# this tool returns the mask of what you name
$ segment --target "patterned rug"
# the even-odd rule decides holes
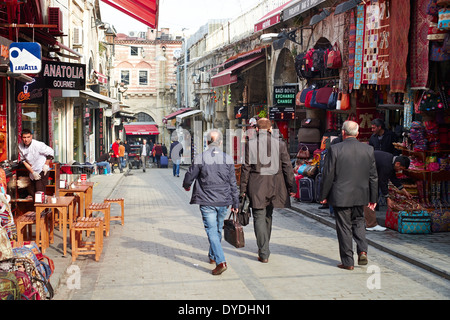
[[[390,87],[391,93],[395,93],[399,92],[404,93],[406,89],[407,71],[408,45],[409,47],[408,37],[410,26],[410,0],[395,0],[390,3],[391,8],[390,12],[391,36],[390,52],[392,53],[389,65],[390,83]]]
[[[380,22],[378,48],[378,64],[379,64],[377,84],[380,85],[390,85],[389,74],[389,58],[390,52],[389,48],[390,38],[390,0],[380,0]]]
[[[430,1],[428,0],[417,0],[413,2],[412,9],[410,56],[410,64],[411,90],[426,89],[429,71],[429,42],[427,38],[427,34],[430,21],[427,12],[427,6]]]

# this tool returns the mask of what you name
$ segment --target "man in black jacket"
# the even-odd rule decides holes
[[[233,212],[237,214],[239,206],[239,195],[237,187],[233,158],[221,151],[220,147],[222,140],[220,132],[216,130],[212,130],[207,136],[208,142],[208,149],[204,152],[194,158],[194,162],[186,173],[183,183],[183,187],[186,191],[190,190],[191,184],[195,181],[190,203],[200,205],[204,225],[210,245],[209,254],[210,264],[216,263],[216,267],[212,272],[213,275],[219,275],[225,271],[227,267],[223,250],[221,243],[223,225],[227,213],[227,209],[230,204]]]
[[[387,129],[383,120],[379,119],[374,119],[371,124],[373,134],[370,138],[369,145],[373,146],[374,150],[378,150],[388,152],[395,155],[399,155],[400,154],[399,150],[395,149],[393,143],[397,142],[397,138],[396,134],[392,131]]]
[[[388,184],[390,180],[396,188],[409,199],[411,196],[407,190],[403,186],[400,180],[397,177],[395,173],[409,168],[410,163],[410,159],[405,156],[395,156],[387,152],[379,151],[374,152],[376,162],[378,177],[378,183],[380,191],[382,196],[386,198],[388,207],[391,207],[392,201],[389,197],[389,193]]]
[[[357,244],[358,264],[363,265],[368,264],[367,253],[368,246],[365,233],[364,206],[374,210],[377,200],[377,173],[373,147],[360,142],[356,138],[359,132],[359,127],[357,123],[352,121],[345,121],[342,128],[343,142],[332,145],[328,150],[323,172],[323,183],[320,197],[321,203],[329,203],[333,208],[336,218],[336,226],[341,262],[337,267],[353,271],[354,267],[352,236]]]

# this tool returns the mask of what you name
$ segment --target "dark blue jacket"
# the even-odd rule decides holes
[[[239,208],[239,194],[236,181],[235,170],[233,159],[222,151],[213,142],[206,151],[194,158],[194,162],[186,173],[183,183],[183,188],[187,189],[195,182],[190,203],[209,206],[232,206],[232,208]]]

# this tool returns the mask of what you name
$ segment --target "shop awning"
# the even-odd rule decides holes
[[[220,72],[216,75],[212,77],[211,78],[211,86],[214,87],[218,87],[227,85],[232,84],[237,82],[237,70],[246,66],[260,59],[264,58],[264,55],[260,55],[246,60],[244,60]]]
[[[271,11],[264,16],[260,19],[257,22],[254,26],[254,32],[257,32],[268,28],[281,22],[281,14],[283,9],[287,6],[293,2],[293,0],[291,0],[279,7]]]
[[[182,114],[191,110],[193,109],[189,108],[182,108],[168,115],[163,118],[163,122],[174,118],[178,115]]]
[[[159,135],[158,126],[154,124],[129,124],[123,126],[127,135]]]
[[[200,114],[204,113],[203,112],[202,110],[195,110],[181,114],[177,116],[176,117],[176,121],[180,123],[184,118],[191,117]]]
[[[305,12],[306,12],[322,3],[326,1],[327,0],[296,0],[288,3],[282,11],[282,21],[286,21]]]
[[[103,95],[92,91],[84,90],[80,90],[81,95],[88,96],[86,97],[93,98],[98,101],[111,105],[113,114],[116,112],[120,111],[120,102],[117,100]]]
[[[105,3],[124,13],[138,21],[148,26],[153,29],[157,29],[158,25],[159,5],[159,0],[101,0]]]

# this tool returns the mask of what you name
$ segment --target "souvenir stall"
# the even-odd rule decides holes
[[[321,48],[317,45],[296,57],[296,70],[299,77],[307,82],[307,86],[298,93],[297,104],[306,109],[322,109],[320,120],[324,122],[320,127],[321,135],[318,150],[309,150],[308,158],[304,160],[306,148],[300,144],[296,169],[300,177],[315,180],[317,187],[320,176],[320,163],[330,143],[339,133],[343,122],[348,119],[356,121],[360,126],[359,141],[368,142],[372,134],[371,124],[374,119],[383,119],[387,129],[393,131],[397,138],[396,153],[408,156],[412,165],[400,176],[413,199],[401,199],[393,187],[391,196],[396,199],[397,207],[388,210],[386,220],[387,227],[398,230],[398,226],[389,222],[398,220],[399,212],[405,211],[411,214],[418,210],[428,219],[429,232],[448,231],[450,222],[449,193],[450,113],[449,109],[450,95],[450,28],[448,24],[450,17],[450,1],[440,0],[374,0],[362,2],[350,10],[338,13],[338,6],[334,15],[341,15],[343,20],[341,24],[342,40],[334,44],[334,39]],[[311,124],[307,123],[305,129],[302,122],[302,132],[299,136],[299,142],[312,136]],[[317,188],[309,191],[304,194],[317,194]],[[303,189],[300,184],[299,200],[303,201],[301,194]],[[315,171],[306,165],[319,167]]]

